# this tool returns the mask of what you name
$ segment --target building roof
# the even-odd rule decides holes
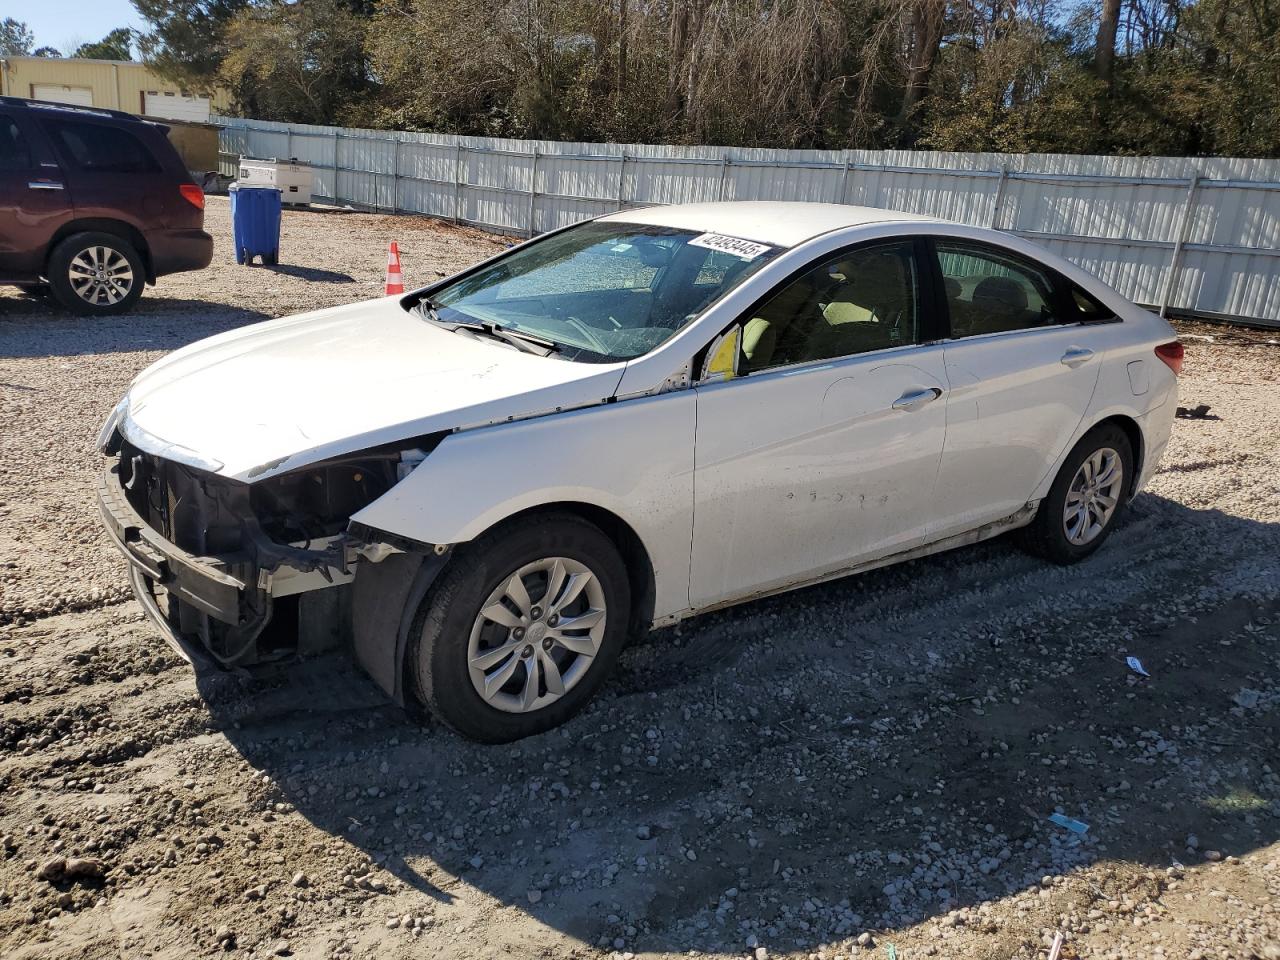
[[[738,201],[659,206],[624,211],[602,218],[608,220],[664,226],[726,235],[767,244],[790,247],[822,234],[838,229],[887,221],[918,221],[941,222],[936,218],[904,212],[861,206],[806,202]]]

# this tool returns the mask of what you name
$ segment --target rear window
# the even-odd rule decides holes
[[[16,123],[11,117],[0,115],[0,171],[28,170],[32,167],[30,151],[27,143]]]
[[[160,169],[153,156],[140,140],[128,131],[112,126],[73,120],[58,119],[44,121],[55,141],[71,163],[85,171],[109,173],[154,173]]]

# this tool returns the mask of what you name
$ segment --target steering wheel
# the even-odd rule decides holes
[[[609,348],[597,335],[591,327],[572,315],[565,315],[562,319],[584,335],[596,352],[607,355],[609,352]]]

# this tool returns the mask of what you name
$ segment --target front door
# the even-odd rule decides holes
[[[742,375],[728,381],[698,385],[691,599],[694,609],[789,586],[921,543],[932,518],[932,498],[945,430],[945,375],[941,345],[923,345],[921,275],[912,240],[858,247],[828,259],[788,283],[744,319]]]

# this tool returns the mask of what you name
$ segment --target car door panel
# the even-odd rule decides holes
[[[942,347],[918,346],[852,357],[828,363],[766,371],[738,380],[697,386],[698,407],[691,601],[695,609],[795,584],[918,544],[925,537],[945,426],[945,402],[924,403],[914,410],[893,409],[902,396],[923,390],[938,399],[945,388]]]
[[[59,228],[71,218],[73,214],[63,175],[37,128],[19,116],[0,114],[0,136],[10,136],[0,168],[0,279],[31,281],[42,272],[49,244]]]
[[[1062,455],[1080,423],[1094,391],[1102,362],[1097,353],[1075,364],[1062,362],[1074,352],[1089,349],[1089,327],[1074,326],[1033,329],[951,341],[944,348],[948,387],[947,436],[938,479],[939,520],[929,539],[939,539],[1015,513],[1033,497],[1039,482]]]

